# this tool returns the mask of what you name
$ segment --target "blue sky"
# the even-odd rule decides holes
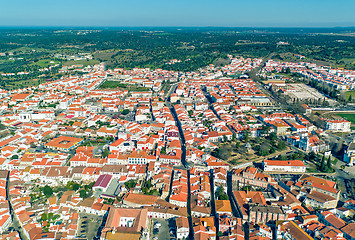
[[[51,0],[2,0],[0,7],[0,26],[215,26],[238,27],[320,27],[355,26],[355,0],[242,0],[150,0],[94,0],[63,0],[59,1]]]

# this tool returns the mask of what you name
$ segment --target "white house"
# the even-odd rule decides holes
[[[263,164],[264,170],[264,171],[269,172],[304,172],[306,171],[306,167],[304,163],[302,161],[298,160],[290,160],[286,161],[278,160],[264,160]]]

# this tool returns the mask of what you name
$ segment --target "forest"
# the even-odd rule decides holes
[[[4,86],[3,81],[22,81],[35,78],[43,81],[47,78],[59,78],[58,69],[52,69],[44,74],[40,74],[39,69],[50,66],[50,62],[63,65],[70,62],[64,58],[57,58],[58,54],[65,56],[71,56],[81,54],[91,54],[96,61],[105,62],[108,68],[121,68],[130,69],[136,67],[148,67],[154,69],[159,68],[177,71],[194,71],[209,64],[222,65],[228,63],[227,55],[250,57],[265,57],[271,54],[278,60],[287,53],[298,54],[306,57],[304,61],[317,62],[350,69],[355,69],[355,28],[310,29],[302,29],[290,28],[278,29],[274,28],[266,29],[231,28],[160,28],[85,29],[55,29],[49,28],[41,29],[37,28],[11,29],[1,28],[0,33],[0,73],[15,73],[23,71],[31,73],[27,75],[0,76],[0,85]],[[179,60],[173,64],[166,64],[173,59]]]

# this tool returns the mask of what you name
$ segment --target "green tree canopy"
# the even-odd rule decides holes
[[[50,186],[46,185],[47,186],[43,187],[43,193],[48,199],[51,195],[52,197],[53,192],[52,188]]]
[[[219,200],[227,200],[229,199],[227,194],[224,192],[224,189],[221,185],[217,190],[215,196],[216,194],[216,198]]]
[[[124,109],[122,112],[123,115],[126,115],[130,112],[129,109]]]

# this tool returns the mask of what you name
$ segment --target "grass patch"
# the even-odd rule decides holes
[[[354,64],[355,62],[355,58],[344,58],[340,60],[342,61],[346,64]]]
[[[117,51],[100,51],[102,52],[98,52],[94,54],[94,58],[102,61],[110,61],[112,60],[112,56],[117,54],[119,52]]]
[[[107,80],[109,81],[105,81],[100,87],[102,89],[115,89],[128,90],[129,92],[136,91],[151,91],[151,89],[146,87],[138,86],[131,84],[126,84],[122,83],[119,81],[113,81]]]
[[[37,79],[33,79],[29,80],[25,80],[9,81],[6,82],[5,88],[10,90],[22,88],[28,87],[37,86],[42,83],[42,82]]]
[[[118,81],[106,81],[99,87],[102,89],[114,89],[119,88],[126,89],[128,88],[128,84],[124,84]]]
[[[337,113],[339,114],[335,114],[349,121],[353,124],[355,125],[355,113]]]
[[[79,65],[83,65],[83,67],[85,67],[89,65],[94,65],[100,63],[100,61],[92,59],[90,60],[82,60],[72,61],[68,61],[63,63],[64,66]]]
[[[310,173],[314,173],[317,172],[317,169],[313,167],[311,168],[306,168],[306,172]]]
[[[36,65],[42,68],[45,67],[47,67],[57,64],[58,62],[51,59],[44,59],[40,60],[36,62],[31,64],[32,65]],[[55,63],[49,63],[53,61]]]
[[[355,91],[346,91],[345,94],[345,99],[348,100],[351,95],[352,100],[353,99],[355,99]]]

